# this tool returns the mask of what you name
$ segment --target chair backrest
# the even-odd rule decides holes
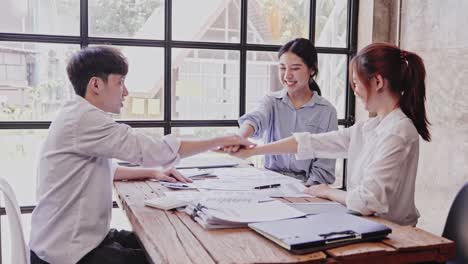
[[[20,264],[29,264],[29,251],[25,241],[21,221],[20,209],[17,202],[16,197],[11,187],[8,183],[4,178],[0,177],[0,191],[3,192],[6,213],[8,218],[10,230],[11,244],[11,263]]]
[[[448,215],[444,230],[442,236],[455,242],[456,252],[456,258],[447,263],[461,263],[465,264],[468,263],[468,181],[457,194],[453,202]]]

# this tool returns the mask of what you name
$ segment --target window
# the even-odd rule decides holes
[[[319,55],[319,72],[318,81],[324,94],[337,108],[341,126],[353,125],[354,97],[347,84],[348,62],[356,48],[357,0],[207,0],[202,1],[184,0],[60,0],[50,1],[34,0],[4,0],[0,12],[0,134],[2,145],[0,164],[18,194],[21,206],[34,205],[35,167],[38,151],[50,124],[62,103],[75,95],[66,77],[65,66],[70,55],[82,47],[93,45],[112,45],[120,49],[128,58],[130,65],[127,83],[130,92],[119,120],[153,135],[173,133],[183,136],[196,135],[202,137],[235,130],[238,117],[251,110],[266,92],[281,89],[277,75],[277,51],[282,43],[297,37],[307,37],[316,44]]]

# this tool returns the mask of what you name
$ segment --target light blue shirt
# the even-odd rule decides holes
[[[338,130],[337,113],[332,104],[315,92],[310,100],[301,107],[296,110],[290,100],[285,89],[265,96],[259,106],[253,111],[242,116],[238,121],[241,126],[244,122],[253,126],[255,131],[252,138],[263,138],[265,143],[269,143],[292,136],[295,132],[301,132],[320,133]],[[321,159],[297,160],[293,154],[270,155],[265,155],[265,168],[276,171],[291,174],[304,175],[302,178],[308,186],[316,183],[324,183],[329,184],[335,181],[335,159]]]

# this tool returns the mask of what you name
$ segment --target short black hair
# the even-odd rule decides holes
[[[85,97],[87,85],[89,81],[92,77],[99,77],[106,82],[109,74],[115,74],[126,75],[128,72],[128,64],[127,60],[119,50],[115,48],[104,46],[94,46],[92,47],[87,47],[82,49],[73,55],[68,62],[67,69],[68,78],[72,84],[77,95]]]

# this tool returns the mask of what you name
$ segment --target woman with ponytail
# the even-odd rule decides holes
[[[243,137],[263,138],[265,143],[273,142],[287,137],[296,132],[320,133],[337,130],[338,126],[336,109],[327,100],[322,97],[319,87],[314,78],[318,73],[316,49],[310,41],[302,38],[291,40],[281,47],[278,54],[279,62],[279,79],[284,89],[265,96],[259,106],[252,112],[246,114],[239,119],[239,134]],[[335,181],[335,159],[317,159],[297,160],[290,155],[265,155],[265,168],[302,180],[307,185],[321,183],[330,184]],[[230,148],[225,148],[226,152],[236,152],[239,147],[235,146]]]
[[[419,150],[419,134],[423,140],[430,141],[429,123],[426,116],[425,105],[425,69],[422,59],[416,54],[385,43],[375,43],[363,48],[350,62],[350,79],[355,95],[362,100],[367,111],[377,113],[377,116],[343,130],[320,134],[296,133],[291,137],[272,143],[250,149],[241,149],[232,155],[245,158],[254,155],[269,153],[296,153],[297,159],[332,158],[347,158],[347,191],[334,189],[325,184],[309,187],[307,193],[342,203],[350,209],[366,215],[375,214],[401,225],[415,225],[419,216],[414,199]]]

